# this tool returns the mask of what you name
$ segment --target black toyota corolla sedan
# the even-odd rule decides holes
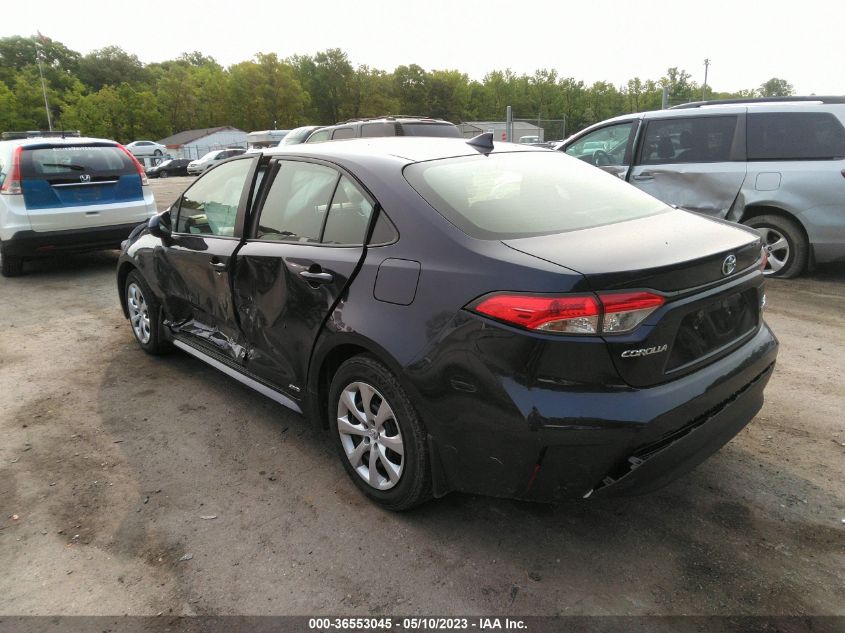
[[[778,343],[762,318],[764,257],[759,236],[750,229],[671,208],[614,177],[570,157],[538,148],[496,143],[486,135],[473,140],[412,138],[361,139],[279,149],[233,158],[206,172],[166,211],[132,234],[118,262],[119,297],[139,345],[150,354],[177,347],[326,428],[351,479],[369,498],[397,511],[456,490],[540,501],[637,493],[662,486],[715,452],[751,420],[763,404],[763,390],[773,371]]]

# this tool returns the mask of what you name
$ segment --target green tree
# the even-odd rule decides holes
[[[91,91],[95,92],[107,85],[118,85],[125,82],[130,83],[140,83],[148,80],[148,75],[141,61],[134,54],[130,54],[117,46],[108,46],[90,53],[79,59],[77,76]]]
[[[759,94],[763,97],[779,97],[792,96],[794,93],[794,87],[787,80],[779,78],[773,77],[759,86]]]

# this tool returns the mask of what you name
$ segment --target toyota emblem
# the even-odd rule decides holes
[[[735,255],[732,254],[727,256],[724,260],[722,264],[722,272],[725,277],[731,274],[735,271],[737,261]]]

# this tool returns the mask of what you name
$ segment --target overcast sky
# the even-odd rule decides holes
[[[521,74],[545,67],[590,83],[603,79],[619,86],[632,77],[659,79],[671,65],[686,69],[700,85],[703,80],[705,56],[711,60],[708,83],[716,90],[752,89],[773,76],[788,79],[800,94],[845,94],[845,66],[842,54],[842,30],[845,23],[845,3],[840,0],[685,1],[545,0],[526,2],[431,0],[414,2],[363,0],[256,1],[252,0],[92,1],[39,0],[4,4],[0,36],[35,34],[36,30],[83,53],[115,43],[147,63],[169,59],[195,49],[218,60],[224,66],[251,58],[257,52],[274,52],[283,57],[295,54],[312,54],[335,46],[344,50],[352,62],[391,71],[398,65],[415,63],[427,69],[457,69],[478,80],[491,70],[510,68]]]

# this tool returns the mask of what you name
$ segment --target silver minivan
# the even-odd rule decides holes
[[[768,254],[767,275],[792,278],[815,264],[845,260],[845,97],[813,97],[805,98],[735,100],[692,103],[666,110],[625,115],[598,123],[565,140],[556,148],[613,174],[665,202],[690,211],[742,223],[758,229],[764,237]]]

